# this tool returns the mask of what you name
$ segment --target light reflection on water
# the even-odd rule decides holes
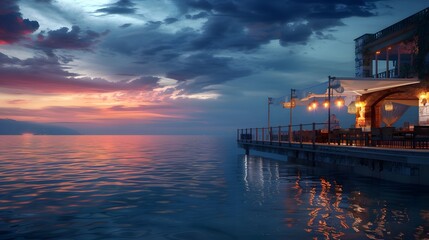
[[[237,148],[233,139],[199,136],[0,136],[0,239],[234,239],[422,239],[429,238],[429,193],[420,187],[396,184],[292,164],[260,157],[247,157]]]

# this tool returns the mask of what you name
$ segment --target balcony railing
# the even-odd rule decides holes
[[[427,8],[394,24],[376,33],[372,34],[366,34],[356,39],[361,45],[365,45],[372,42],[385,37],[393,33],[414,27],[418,23],[428,14],[429,14],[429,8]]]

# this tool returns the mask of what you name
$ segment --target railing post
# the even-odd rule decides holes
[[[278,144],[281,145],[281,126],[279,126],[278,129]]]
[[[288,131],[289,137],[288,135],[289,146],[290,146],[292,141],[293,135],[291,134],[293,134],[292,130],[292,126],[290,123],[288,126]]]
[[[265,128],[262,128],[262,143],[265,144]]]
[[[312,137],[312,142],[313,148],[315,148],[315,144],[316,134],[315,125],[316,125],[313,121],[312,126],[312,134],[313,132]]]
[[[253,140],[253,132],[251,127],[250,130],[250,134],[249,132],[250,136],[250,142],[254,141]]]
[[[272,127],[270,127],[269,130],[269,137],[270,145],[272,145]]]
[[[302,137],[303,131],[302,124],[300,124],[300,134],[299,132],[300,138],[300,146],[302,149],[303,145],[303,143],[302,145],[303,141],[303,135]]]
[[[247,143],[248,141],[248,130],[246,127],[245,132],[245,139]]]
[[[258,128],[256,128],[255,133],[256,142],[260,141],[258,139]]]

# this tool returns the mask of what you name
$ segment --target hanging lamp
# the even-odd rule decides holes
[[[348,105],[347,112],[350,114],[356,114],[357,109],[356,104],[356,103],[357,102],[353,101]]]
[[[394,107],[392,102],[391,101],[387,101],[384,106],[385,111],[393,111],[393,109]]]

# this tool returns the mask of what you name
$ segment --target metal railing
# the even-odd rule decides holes
[[[280,145],[290,143],[299,143],[301,144],[306,143],[310,143],[314,144],[319,143],[328,143],[328,134],[327,129],[323,130],[328,125],[325,123],[312,123],[308,124],[305,124],[282,126],[266,128],[255,128],[237,129],[237,141],[248,142],[252,142],[264,144],[271,144],[276,143]],[[327,138],[323,138],[322,136],[326,136]]]
[[[390,35],[396,32],[403,31],[409,29],[413,27],[424,19],[429,13],[429,8],[426,8],[419,12],[400,21],[376,33],[372,34],[366,34],[356,39],[357,40],[363,44],[367,44],[375,41],[382,38]]]
[[[370,131],[366,132],[361,128],[337,129],[333,129],[328,133],[326,123],[312,123],[305,124],[282,126],[266,128],[253,128],[237,129],[237,142],[277,145],[299,144],[301,148],[305,144],[310,144],[314,147],[318,144],[330,144],[352,146],[379,147],[391,148],[424,149],[429,149],[429,126],[415,126],[416,131],[397,131],[393,128],[386,127],[382,128],[375,128]]]

